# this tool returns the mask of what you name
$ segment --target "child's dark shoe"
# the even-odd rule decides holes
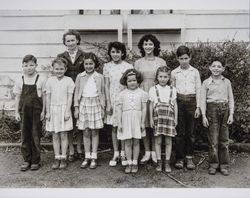
[[[194,170],[196,166],[195,165],[193,162],[192,158],[188,158],[186,159],[187,165],[186,164],[187,168],[187,169],[192,170]]]
[[[125,169],[125,173],[131,173],[132,169],[132,165],[127,165]]]
[[[208,174],[213,175],[217,174],[216,173],[216,169],[212,167],[211,166],[208,170]]]
[[[60,164],[60,160],[59,159],[55,159],[54,163],[52,165],[52,169],[55,170],[59,168]]]
[[[27,171],[30,167],[30,163],[28,162],[23,162],[21,166],[20,165],[20,170],[23,171]]]
[[[131,173],[137,173],[138,171],[138,165],[132,165],[131,169]]]
[[[68,161],[71,162],[72,162],[76,159],[75,158],[74,154],[71,155],[71,153],[68,157]]]
[[[98,166],[97,165],[96,159],[92,159],[89,167],[90,169],[94,169]]]
[[[165,163],[165,171],[166,173],[170,173],[171,172],[171,168],[169,160],[166,160]]]
[[[162,170],[162,160],[157,160],[157,162],[156,171],[161,172]]]
[[[227,176],[229,175],[229,170],[225,168],[221,168],[220,171],[222,175]]]
[[[175,164],[175,168],[178,169],[183,169],[184,165],[184,161],[182,160],[177,160],[177,162]]]
[[[34,171],[39,169],[40,168],[40,164],[31,164],[30,170]]]
[[[90,163],[90,159],[89,158],[85,158],[85,159],[82,163],[80,167],[81,168],[83,169],[88,167],[89,163]]]
[[[59,169],[65,169],[67,167],[67,163],[66,159],[61,159],[59,167]]]

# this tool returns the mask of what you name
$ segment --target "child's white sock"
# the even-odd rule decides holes
[[[157,159],[155,151],[151,151],[151,156],[153,161],[156,162],[157,162]]]
[[[127,160],[127,165],[132,165],[132,160]]]
[[[132,163],[134,165],[138,165],[138,160],[133,160]]]
[[[90,159],[91,157],[91,156],[90,152],[85,152],[85,158]]]
[[[60,160],[61,159],[61,155],[55,155],[55,159]]]
[[[91,158],[92,159],[97,159],[97,153],[93,152],[92,151]]]
[[[145,151],[145,156],[148,158],[150,158],[150,151]]]
[[[121,158],[123,156],[125,156],[125,151],[121,151],[120,154]]]
[[[66,160],[66,155],[61,155],[60,158],[62,160]]]

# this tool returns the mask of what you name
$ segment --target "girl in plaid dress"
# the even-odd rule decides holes
[[[165,164],[165,172],[171,172],[170,161],[172,146],[172,139],[176,134],[175,128],[177,124],[177,112],[176,93],[176,89],[170,85],[170,69],[166,66],[162,66],[157,69],[155,80],[156,85],[150,88],[149,92],[150,110],[150,122],[151,126],[154,130],[155,142],[156,153],[157,159],[157,164],[156,171],[162,171],[161,149],[162,143],[162,138],[165,137],[165,157],[166,155]]]
[[[89,53],[84,56],[84,65],[85,71],[79,74],[76,79],[76,87],[74,97],[74,105],[75,109],[74,114],[75,118],[77,118],[77,126],[79,130],[83,130],[83,138],[85,153],[85,160],[81,163],[81,168],[85,168],[89,165],[90,168],[94,169],[97,165],[97,152],[99,141],[99,129],[103,128],[103,120],[105,104],[104,85],[104,80],[103,76],[95,71],[95,70],[99,65],[98,59],[94,53]]]

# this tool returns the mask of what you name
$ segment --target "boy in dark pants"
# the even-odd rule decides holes
[[[186,162],[186,167],[191,170],[195,169],[195,165],[192,160],[194,151],[195,131],[195,118],[198,118],[200,115],[200,94],[201,82],[199,73],[197,69],[193,67],[189,64],[191,59],[189,48],[185,46],[180,46],[177,50],[177,59],[180,65],[180,66],[173,70],[171,74],[172,83],[176,87],[177,91],[178,116],[177,135],[175,138],[176,142],[175,150],[176,152],[176,160],[175,167],[178,169],[182,169],[184,166],[184,159]]]
[[[209,78],[204,81],[202,85],[201,96],[201,106],[203,125],[209,129],[208,135],[209,153],[209,168],[208,173],[213,175],[216,174],[216,169],[220,168],[220,172],[224,175],[229,175],[229,164],[230,162],[228,145],[229,147],[229,137],[228,124],[232,124],[233,120],[234,108],[234,101],[232,89],[230,80],[221,75],[225,69],[223,62],[217,58],[212,62],[209,68],[212,74]]]
[[[32,55],[26,55],[23,59],[22,66],[23,70],[23,74],[22,78],[18,79],[15,84],[14,91],[16,95],[16,107],[15,116],[17,121],[21,121],[21,151],[24,161],[21,167],[21,171],[25,171],[29,169],[34,170],[38,170],[40,166],[40,148],[41,126],[41,121],[44,117],[44,109],[42,99],[42,91],[45,81],[40,78],[36,71],[37,63],[36,58]]]

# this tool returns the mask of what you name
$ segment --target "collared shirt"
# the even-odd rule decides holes
[[[71,59],[72,63],[74,64],[76,56],[78,49],[77,47],[77,49],[72,52],[74,53],[71,53],[67,50]]]
[[[89,76],[88,80],[84,88],[82,95],[84,97],[94,97],[98,96],[98,94],[95,81],[93,75],[95,75],[95,73],[93,73],[93,74]]]
[[[201,108],[202,114],[206,115],[206,103],[210,103],[213,102],[218,103],[222,102],[229,103],[229,107],[230,113],[232,113],[233,115],[234,109],[234,101],[232,89],[230,80],[229,80],[223,76],[222,75],[221,79],[215,80],[210,76],[209,78],[205,80],[202,84],[201,93]]]
[[[199,71],[195,68],[191,66],[190,65],[188,69],[181,69],[181,67],[179,66],[171,72],[171,80],[174,86],[176,87],[177,93],[185,95],[194,94],[196,95],[196,102],[198,108],[200,105],[200,95],[201,83]]]

